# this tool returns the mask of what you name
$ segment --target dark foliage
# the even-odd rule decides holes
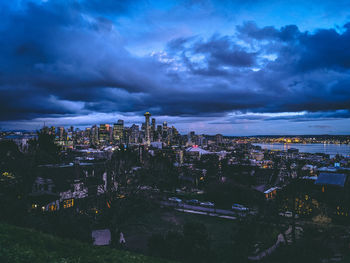
[[[194,222],[187,222],[183,227],[182,233],[174,231],[169,231],[166,235],[156,234],[152,235],[148,242],[149,250],[150,254],[156,256],[177,260],[185,262],[212,262],[213,258],[213,253],[211,249],[211,244],[209,236],[206,228],[202,223]]]

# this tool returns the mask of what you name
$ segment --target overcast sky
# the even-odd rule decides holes
[[[350,134],[350,1],[274,1],[251,0],[239,1],[212,0],[194,1],[165,1],[61,0],[33,1],[14,0],[0,2],[0,126],[1,130],[14,129],[37,129],[45,124],[83,127],[103,123],[113,123],[123,118],[127,125],[143,122],[143,112],[150,111],[159,124],[165,120],[183,133],[193,130],[199,133],[234,135],[277,134]]]

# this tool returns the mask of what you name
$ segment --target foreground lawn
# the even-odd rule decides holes
[[[149,213],[138,219],[129,222],[130,225],[125,227],[123,230],[125,234],[127,242],[127,246],[134,251],[139,251],[145,253],[147,252],[147,243],[152,234],[165,234],[169,231],[175,231],[182,232],[184,224],[188,222],[196,222],[204,224],[208,232],[211,241],[211,245],[218,255],[222,255],[232,250],[231,247],[231,235],[233,231],[238,226],[236,221],[221,218],[217,218],[204,215],[191,214],[175,211],[171,209],[155,209],[154,211]]]
[[[0,223],[0,263],[19,263],[26,262],[37,263],[55,262],[59,263],[102,262],[106,262],[110,263],[115,262],[127,263],[132,262],[140,262],[144,263],[153,262],[166,262],[166,261],[124,251],[113,249],[106,247],[94,247],[91,245],[72,240],[59,238],[30,229],[22,228]]]

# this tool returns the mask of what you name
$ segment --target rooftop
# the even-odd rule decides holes
[[[186,149],[186,152],[199,152],[200,155],[205,154],[210,154],[210,152],[203,149],[197,146],[192,146],[194,147],[190,147]]]
[[[344,187],[347,177],[348,176],[344,174],[332,173],[320,173],[315,183],[315,184],[322,185],[332,185],[337,186]]]

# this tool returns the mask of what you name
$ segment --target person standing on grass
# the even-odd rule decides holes
[[[120,236],[119,243],[121,246],[125,246],[126,242],[123,232],[120,231]]]

